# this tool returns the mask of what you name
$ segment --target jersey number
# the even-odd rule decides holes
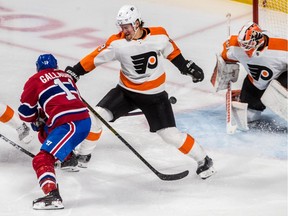
[[[66,98],[69,100],[71,100],[76,99],[76,98],[63,83],[64,82],[62,82],[57,78],[55,79],[54,80],[54,84],[58,85],[66,94]]]

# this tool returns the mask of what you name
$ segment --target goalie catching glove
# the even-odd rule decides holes
[[[204,79],[204,75],[203,70],[192,61],[186,60],[184,65],[181,71],[181,74],[186,75],[188,75],[192,77],[192,81],[195,83],[200,82]]]

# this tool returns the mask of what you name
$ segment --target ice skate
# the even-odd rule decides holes
[[[16,129],[16,132],[17,130],[19,140],[22,141],[27,144],[31,142],[33,138],[33,137],[30,133],[29,135],[30,131],[30,129],[24,122],[21,126]]]
[[[88,162],[89,162],[91,158],[91,154],[87,154],[89,155],[77,155],[78,163],[78,167],[85,168],[87,168],[88,164]]]
[[[76,156],[73,151],[68,158],[64,161],[61,163],[60,164],[60,169],[70,172],[79,172],[78,163],[78,161]]]
[[[198,167],[196,172],[197,174],[198,175],[203,179],[209,178],[211,176],[216,172],[213,166],[213,162],[212,159],[207,156],[206,156],[203,161],[198,162]]]
[[[33,201],[33,209],[38,210],[52,210],[63,209],[64,207],[63,202],[62,204],[62,199],[59,193],[59,191],[60,190],[56,189],[52,191],[47,195],[43,197],[37,199]]]

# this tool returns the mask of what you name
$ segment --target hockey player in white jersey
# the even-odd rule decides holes
[[[228,81],[237,81],[239,69],[238,62],[244,67],[247,73],[242,85],[238,101],[232,101],[232,113],[236,122],[238,129],[243,130],[249,130],[248,123],[255,121],[260,119],[262,111],[267,107],[287,121],[287,78],[288,46],[287,39],[276,37],[270,33],[261,29],[256,23],[249,22],[242,27],[238,35],[232,35],[223,45],[223,49],[221,53],[218,57],[218,62],[214,71],[214,83],[212,82],[215,87],[217,86],[216,91],[227,88]]]
[[[81,75],[88,73],[100,65],[104,63],[117,60],[121,64],[119,84],[109,92],[97,105],[96,110],[106,121],[113,121],[133,110],[138,108],[142,110],[148,122],[151,132],[155,132],[166,142],[176,147],[183,153],[191,157],[199,164],[196,173],[203,179],[207,178],[214,174],[213,162],[196,140],[190,135],[177,129],[173,112],[167,93],[164,87],[166,79],[166,75],[163,66],[163,59],[165,58],[172,62],[179,70],[182,74],[187,75],[192,77],[193,82],[201,82],[204,78],[204,74],[201,68],[192,61],[184,59],[180,50],[172,39],[170,39],[165,29],[161,27],[143,27],[144,23],[139,12],[135,6],[131,5],[126,5],[121,7],[116,18],[117,26],[121,32],[109,37],[105,44],[97,47],[93,52],[89,54],[73,67],[69,66],[64,70],[75,78],[76,82]]]
[[[10,106],[0,103],[0,122],[15,129],[17,131],[18,137],[19,140],[22,141],[27,144],[28,143],[32,140],[34,136],[30,133],[30,128],[23,122],[18,118],[18,114],[14,112],[14,111]]]

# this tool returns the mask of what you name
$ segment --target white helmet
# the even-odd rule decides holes
[[[121,24],[122,25],[127,24],[132,24],[133,28],[135,28],[135,24],[138,19],[141,25],[142,20],[141,19],[141,15],[136,7],[132,5],[125,5],[121,7],[116,18],[116,23],[119,28]]]

